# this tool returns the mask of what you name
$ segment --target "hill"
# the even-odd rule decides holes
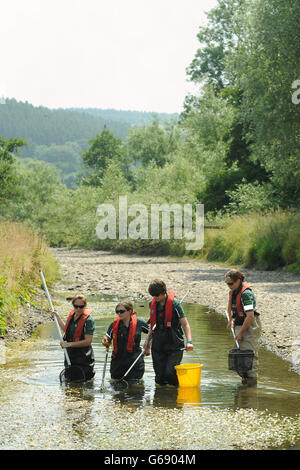
[[[66,109],[51,109],[44,107],[35,107],[27,102],[18,102],[14,99],[6,99],[5,104],[0,105],[0,135],[6,138],[14,138],[12,137],[24,138],[29,144],[46,145],[54,144],[59,145],[69,142],[73,142],[81,140],[88,140],[94,137],[102,131],[104,125],[117,137],[125,139],[129,128],[129,124],[114,121],[82,111],[78,112]]]
[[[104,119],[108,121],[116,121],[131,125],[147,124],[151,122],[154,116],[158,119],[160,123],[173,118],[176,119],[179,117],[179,114],[160,113],[140,111],[122,110],[110,109],[88,108],[70,108],[73,110],[88,113],[94,116],[102,117]]]
[[[21,148],[20,158],[31,158],[48,162],[60,170],[62,181],[70,188],[74,187],[74,181],[76,177],[82,170],[82,160],[81,155],[89,146],[89,140],[102,132],[104,126],[118,138],[125,140],[129,129],[132,125],[149,123],[153,119],[154,113],[134,111],[123,111],[111,109],[105,110],[93,108],[51,109],[42,106],[36,107],[27,102],[19,102],[14,99],[6,99],[0,106],[0,135],[6,139],[15,138],[21,138],[27,140],[28,146]],[[161,123],[168,118],[177,116],[164,113],[155,115]]]

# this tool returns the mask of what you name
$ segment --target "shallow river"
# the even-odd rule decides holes
[[[202,363],[201,385],[190,389],[155,386],[151,357],[146,358],[146,370],[142,384],[134,386],[124,391],[115,391],[109,381],[109,363],[106,370],[105,390],[100,392],[105,351],[100,342],[109,324],[113,318],[112,314],[116,300],[89,302],[89,307],[94,308],[96,327],[93,344],[96,361],[96,375],[93,381],[75,385],[60,385],[59,374],[63,367],[63,356],[53,322],[40,328],[36,339],[22,345],[0,369],[1,422],[0,449],[180,449],[300,449],[300,376],[290,370],[290,365],[264,348],[260,349],[259,381],[257,387],[249,388],[241,385],[241,379],[236,373],[228,370],[228,350],[234,347],[232,335],[226,327],[226,319],[220,314],[201,306],[184,304],[184,308],[191,326],[195,351],[184,354],[182,363]],[[139,316],[147,318],[146,309],[136,302],[135,307]],[[66,312],[65,306],[60,309]]]

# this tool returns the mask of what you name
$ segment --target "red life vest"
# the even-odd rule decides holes
[[[245,315],[241,299],[242,295],[243,292],[248,288],[252,289],[251,288],[253,287],[252,284],[249,284],[243,281],[241,290],[238,293],[236,297],[236,307],[237,313],[240,317],[244,317]],[[230,290],[229,295],[228,312],[230,313],[232,309],[232,302],[233,292],[231,291]]]
[[[133,314],[132,316],[131,314],[131,319],[129,327],[129,332],[126,350],[131,353],[133,352],[134,341],[137,325],[137,318],[135,314]],[[120,321],[119,317],[114,320],[113,325],[113,351],[114,355],[116,355],[118,351],[117,338],[117,334]]]
[[[85,322],[86,320],[92,312],[93,310],[84,308],[83,313],[82,313],[77,324],[73,337],[72,341],[78,341],[81,339]],[[70,323],[71,320],[75,312],[74,308],[70,313],[67,319],[66,326],[65,324],[64,332],[66,332]]]
[[[175,292],[171,291],[168,294],[165,306],[165,327],[168,328],[172,326],[173,304],[174,299],[175,295]],[[153,297],[150,307],[150,320],[151,328],[152,330],[155,324],[156,324],[157,304],[155,299]]]

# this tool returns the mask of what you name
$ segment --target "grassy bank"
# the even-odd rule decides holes
[[[300,272],[300,213],[292,211],[290,212],[278,209],[264,213],[255,213],[223,219],[219,223],[226,228],[219,230],[205,230],[205,243],[200,256],[209,261],[219,261],[228,264],[237,264],[258,269],[274,270],[280,268],[285,268],[290,271]]]
[[[34,303],[36,295],[35,287],[40,286],[41,282],[38,269],[42,268],[46,277],[50,282],[56,278],[58,270],[55,259],[52,255],[46,242],[31,229],[22,224],[8,221],[2,219],[0,222],[0,324],[1,334],[5,334],[6,324],[18,325],[22,321],[19,312],[21,305],[25,303]]]

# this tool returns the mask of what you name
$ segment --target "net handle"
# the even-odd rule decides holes
[[[231,327],[231,331],[235,341],[237,348],[240,349],[240,347],[238,341],[236,339],[235,335],[234,328]],[[228,320],[228,322],[230,321],[228,312],[226,309],[226,316]]]
[[[48,300],[49,305],[52,312],[54,311],[53,305],[51,299],[47,286],[42,269],[40,269],[39,272],[41,277],[45,292],[46,296]],[[59,336],[61,341],[63,341],[63,337],[60,326],[59,327],[58,321],[56,317],[56,315],[54,315],[54,319]],[[63,348],[65,356],[68,366],[71,366],[71,362],[66,348]]]

